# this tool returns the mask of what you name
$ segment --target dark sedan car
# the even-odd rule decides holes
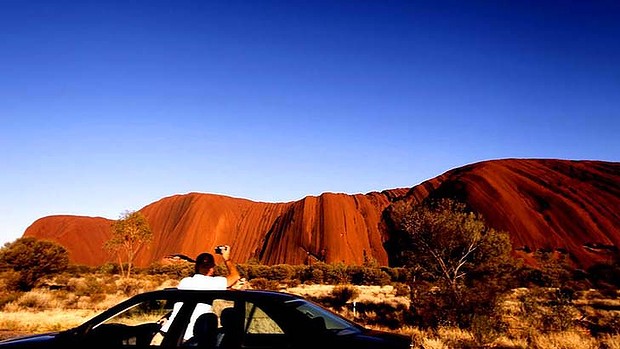
[[[209,349],[250,348],[255,349],[352,348],[367,349],[392,348],[410,348],[410,339],[406,336],[370,330],[347,320],[314,303],[294,295],[278,292],[239,290],[217,291],[196,291],[169,289],[137,295],[117,305],[72,330],[0,341],[0,349],[19,348],[45,349],[66,348],[186,348]]]

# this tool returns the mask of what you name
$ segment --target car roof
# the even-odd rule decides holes
[[[302,297],[284,292],[264,290],[240,290],[236,289],[218,290],[190,290],[174,288],[165,288],[167,289],[145,292],[137,295],[131,298],[145,298],[162,297],[179,296],[188,295],[186,296],[207,295],[210,297],[216,297],[220,296],[225,297],[237,297],[251,299],[277,299],[284,301],[299,299],[303,299]]]

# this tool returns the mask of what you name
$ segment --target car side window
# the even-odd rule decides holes
[[[280,326],[258,306],[250,302],[246,302],[245,311],[246,316],[245,319],[245,325],[246,333],[253,334],[282,334],[284,333]]]
[[[160,343],[154,343],[153,340],[160,329],[166,318],[170,313],[171,307],[167,301],[163,300],[148,300],[134,305],[122,311],[101,323],[94,326],[87,334],[87,339],[100,346],[104,345],[111,348],[120,347],[139,347],[158,346]]]
[[[267,348],[279,349],[290,348],[292,344],[289,337],[285,333],[282,328],[266,309],[252,302],[245,302],[241,310],[243,310],[243,322],[241,347],[250,349]]]

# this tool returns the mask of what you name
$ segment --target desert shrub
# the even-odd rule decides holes
[[[394,233],[387,245],[393,254],[393,262],[410,269],[413,277],[413,271],[421,276],[422,280],[413,285],[411,304],[415,322],[421,327],[455,326],[468,329],[472,324],[474,316],[488,316],[498,311],[501,298],[513,284],[511,276],[520,264],[511,257],[512,248],[508,234],[488,227],[481,215],[469,211],[466,205],[449,199],[426,200],[422,205],[414,205],[404,201],[393,204],[387,212],[387,222],[393,227]]]
[[[520,271],[522,282],[526,282],[521,286],[546,287],[560,287],[566,284],[572,280],[572,268],[569,264],[568,256],[566,255],[543,250],[537,250],[534,255],[537,267],[525,267]]]
[[[15,240],[14,242],[5,244],[0,250],[0,270],[13,270],[19,273],[18,289],[27,291],[35,287],[40,278],[49,275],[59,273],[65,270],[69,263],[68,253],[64,247],[54,242],[41,240],[30,237],[26,237]]]
[[[589,337],[589,335],[580,331],[562,331],[560,332],[556,332],[540,334],[534,333],[529,339],[528,348],[537,349],[560,348],[573,349],[571,348],[588,349],[598,349],[599,347],[594,338]]]
[[[385,267],[381,267],[380,269],[388,275],[392,283],[405,283],[409,281],[408,276],[409,274],[408,269],[400,267],[395,268]]]
[[[152,264],[146,269],[146,273],[150,275],[165,275],[172,278],[182,279],[183,278],[192,275],[194,271],[194,266],[190,263],[176,263],[166,264],[157,262]]]
[[[90,297],[90,301],[94,304],[100,303],[106,299],[107,297],[107,295],[103,293],[100,293],[96,294],[92,294]]]
[[[121,270],[119,265],[118,264],[110,263],[106,263],[102,265],[97,269],[97,273],[108,274],[112,275],[116,274],[120,274]]]
[[[71,279],[71,277],[69,273],[63,273],[58,275],[52,279],[52,282],[60,287],[62,287],[66,288],[68,284]]]
[[[128,278],[131,274],[137,251],[143,246],[147,246],[152,242],[153,234],[148,222],[142,213],[138,211],[127,211],[122,214],[120,218],[112,223],[111,230],[111,237],[105,242],[103,247],[112,255],[118,258],[119,262],[120,274],[124,277]]]
[[[246,266],[246,273],[247,273],[246,277],[249,281],[250,280],[258,278],[262,278],[269,279],[271,276],[271,269],[269,266],[260,264],[249,264],[247,265]]]
[[[6,291],[0,291],[0,310],[4,308],[5,306],[6,305],[17,301],[23,294],[23,292],[19,291],[8,291],[4,290]]]
[[[364,267],[360,266],[348,266],[342,263],[335,264],[317,263],[310,266],[298,266],[296,269],[296,275],[303,283],[324,284],[329,284],[333,285],[340,284],[347,284],[352,282],[353,275],[359,274],[359,284],[363,284],[364,275],[363,274]]]
[[[298,287],[301,283],[302,282],[298,279],[289,279],[283,281],[283,284],[288,288]]]
[[[309,266],[303,265],[292,265],[294,273],[292,277],[292,279],[296,279],[300,281],[300,283],[302,283],[306,281],[306,275],[308,274]]]
[[[411,287],[408,285],[404,283],[397,282],[393,284],[393,285],[395,292],[395,296],[400,297],[405,297],[410,295],[411,293]]]
[[[319,262],[308,266],[305,270],[305,282],[315,284],[321,284],[325,283],[325,277],[331,267],[325,263]]]
[[[333,285],[354,283],[358,285],[385,285],[390,284],[391,280],[406,279],[409,275],[405,268],[400,268],[396,269],[385,267],[348,266],[342,263],[330,264],[320,262],[310,265],[289,265],[283,264],[271,266],[256,264],[242,264],[237,266],[241,276],[249,280],[259,278],[263,278],[283,282],[289,284],[296,279],[299,283],[318,284],[328,284]],[[215,275],[225,275],[225,268],[218,273],[217,266]]]
[[[249,281],[252,288],[256,289],[267,290],[278,290],[280,285],[278,281],[273,280],[269,280],[265,278],[256,278]]]
[[[168,283],[172,281],[173,282],[178,282],[184,277],[170,277],[169,275],[165,274],[160,274],[158,275],[152,275],[149,279],[153,285],[153,286],[149,288],[165,287],[173,287],[168,284]]]
[[[423,328],[431,328],[436,329],[440,327],[450,326],[462,328],[471,328],[474,317],[490,316],[501,313],[501,305],[504,298],[504,292],[499,292],[490,285],[483,283],[477,283],[467,287],[463,286],[458,290],[454,290],[448,285],[437,282],[420,281],[411,291],[411,308],[412,314],[411,319],[414,324]]]
[[[380,326],[384,326],[393,329],[401,328],[405,324],[410,322],[410,313],[407,306],[399,303],[395,304],[386,302],[375,303],[361,302],[356,302],[357,315],[356,320],[367,325]]]
[[[607,314],[599,312],[593,315],[586,316],[582,323],[583,326],[588,329],[590,333],[594,336],[599,337],[603,335],[620,335],[620,314],[615,313]]]
[[[17,301],[17,305],[21,307],[37,310],[41,310],[61,307],[62,305],[55,296],[53,293],[37,290],[32,291],[23,293],[21,297]]]
[[[306,282],[315,284],[319,284],[323,283],[324,277],[324,273],[322,269],[318,268],[311,268],[309,271],[309,277],[308,277]]]
[[[594,265],[587,269],[587,274],[589,279],[597,288],[606,289],[618,289],[620,286],[620,265],[617,263],[603,263]]]
[[[605,335],[600,338],[600,349],[620,349],[620,335],[616,334],[612,335]]]
[[[573,305],[573,298],[574,292],[569,289],[551,289],[533,288],[524,294],[519,296],[523,318],[530,328],[534,328],[544,333],[563,331],[571,329],[576,325],[575,319],[578,315]]]
[[[390,284],[391,280],[390,276],[382,270],[378,268],[372,268],[366,267],[361,269],[361,275],[358,275],[358,277],[361,277],[361,285],[380,285],[382,286]]]
[[[294,268],[289,265],[283,264],[278,265],[272,266],[269,274],[271,280],[282,281],[290,279],[294,274]]]
[[[221,265],[216,265],[214,268],[214,276],[224,276],[227,274],[227,270],[225,266]],[[192,267],[191,272],[185,276],[190,276],[194,274],[195,272],[195,270],[193,266]]]
[[[74,293],[77,296],[89,296],[93,294],[102,293],[104,292],[103,283],[98,280],[95,276],[91,275],[84,278],[74,278],[69,280],[67,284],[67,290]]]
[[[249,279],[247,271],[247,264],[238,264],[237,267],[237,269],[239,273],[241,278]]]
[[[118,280],[116,286],[120,292],[127,296],[132,296],[142,292],[143,281],[130,278],[125,278]]]
[[[79,264],[69,264],[66,270],[65,269],[65,273],[73,277],[80,277],[84,275],[92,274],[96,272],[98,268]]]
[[[324,271],[324,282],[328,284],[334,284],[332,285],[341,284],[345,284],[351,282],[347,272],[347,266],[341,262],[337,264],[328,264]]]
[[[471,320],[470,330],[476,344],[479,345],[487,345],[493,342],[502,336],[508,328],[507,324],[496,314],[475,314]]]
[[[10,269],[0,273],[0,290],[4,290],[8,292],[18,291],[21,290],[21,274],[18,272]]]
[[[354,286],[344,285],[339,285],[334,287],[330,293],[331,300],[330,301],[331,306],[338,309],[345,305],[349,301],[353,300],[359,296],[359,291]]]
[[[354,266],[350,266],[346,269],[352,284],[357,285],[362,285],[364,280],[364,267],[362,266],[352,265]]]

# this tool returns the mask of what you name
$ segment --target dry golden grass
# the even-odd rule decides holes
[[[390,285],[382,286],[350,285],[348,286],[353,287],[359,291],[359,295],[353,300],[359,302],[374,303],[403,304],[407,306],[410,304],[408,297],[396,296],[396,291],[394,287]],[[284,291],[305,297],[324,297],[329,295],[336,286],[337,285],[307,285],[303,284],[298,286],[288,288]]]
[[[565,332],[551,333],[543,335],[540,334],[532,336],[530,347],[534,349],[542,348],[555,349],[595,349],[599,347],[598,341],[590,336],[586,333],[578,331],[563,331]]]
[[[59,331],[75,327],[89,319],[98,313],[98,311],[81,309],[75,309],[68,311],[64,311],[61,309],[53,309],[51,310],[36,311],[28,310],[2,311],[0,318],[0,330],[33,333],[41,333],[53,331]]]
[[[118,277],[106,275],[81,278],[66,278],[57,283],[69,286],[59,290],[37,289],[17,296],[0,308],[0,333],[23,334],[65,330],[77,326],[102,311],[137,293],[176,286],[179,280],[162,277],[142,277],[138,279],[125,280]],[[486,343],[486,347],[511,348],[585,348],[599,348],[620,349],[620,335],[603,335],[595,339],[585,331],[572,328],[568,330],[543,334],[535,327],[523,320],[523,308],[519,301],[519,296],[529,293],[528,289],[517,289],[506,299],[505,311],[510,321],[511,330],[495,339],[490,343]],[[411,336],[416,348],[457,348],[470,347],[476,345],[474,336],[471,332],[451,327],[441,328],[435,331],[428,331],[409,326],[403,326],[396,329],[377,326],[370,326],[376,329],[391,331]],[[408,297],[397,297],[393,286],[349,286],[357,288],[358,294],[354,301],[365,303],[380,303],[409,306]],[[605,298],[596,291],[583,292],[575,303],[583,309],[589,307],[588,311],[597,311],[594,305],[617,306],[620,302],[616,297]],[[329,296],[335,287],[328,285],[300,285],[283,291],[307,297],[318,298]],[[340,311],[345,317],[353,319],[355,315],[350,308],[344,308]]]
[[[61,311],[80,310],[102,311],[114,305],[127,298],[127,296],[120,294],[115,294],[109,295],[103,294],[99,294],[88,296],[77,296],[72,293],[64,291],[53,291],[42,289],[36,289],[29,292],[22,294],[16,301],[6,304],[2,310],[2,313],[8,312],[8,313],[24,311],[57,310]]]
[[[620,334],[616,334],[618,335],[608,335],[604,336],[601,338],[601,342],[604,346],[605,348],[610,349],[620,349]]]

